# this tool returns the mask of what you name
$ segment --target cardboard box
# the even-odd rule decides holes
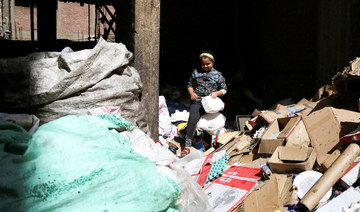
[[[294,173],[308,170],[312,170],[312,168],[314,164],[316,159],[316,155],[314,149],[311,147],[305,147],[297,148],[291,147],[279,146],[275,151],[271,157],[268,162],[268,164],[272,172],[277,173]],[[305,148],[307,150],[306,159],[303,161],[299,161],[299,159],[298,155],[303,153],[299,153],[304,151]],[[288,155],[293,155],[294,159],[298,161],[291,161]],[[282,158],[280,157],[285,154],[288,157]]]
[[[310,139],[306,130],[306,128],[300,116],[288,118],[282,118],[278,119],[271,124],[268,129],[264,134],[261,141],[258,153],[265,154],[272,154],[275,150],[277,146],[282,146],[284,145],[290,147],[308,147],[310,143]],[[274,134],[278,134],[277,139],[270,139]]]
[[[258,153],[263,154],[272,154],[278,146],[283,146],[286,139],[282,138],[278,138],[278,134],[282,131],[291,119],[292,118],[282,118],[276,120],[271,124],[263,135],[261,139],[260,145],[259,148]]]
[[[301,148],[293,147],[289,147],[285,149],[287,150],[285,151],[279,151],[279,158],[283,161],[292,161],[301,162],[306,160],[308,156],[308,148]],[[295,153],[297,154],[294,154]]]
[[[339,139],[353,130],[357,127],[360,121],[360,113],[346,110],[342,109],[337,109],[330,107],[325,107],[319,110],[314,111],[307,115],[303,115],[303,119],[305,126],[310,138],[312,146],[314,147],[316,154],[318,163],[321,164],[326,160],[329,155],[329,152],[339,143]]]
[[[278,137],[280,139],[285,139],[286,143],[285,147],[286,146],[293,147],[308,147],[310,143],[310,139],[306,130],[306,128],[300,116],[296,117],[291,118],[287,124],[281,132]]]

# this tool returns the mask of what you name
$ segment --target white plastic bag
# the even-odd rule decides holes
[[[208,113],[202,116],[198,122],[197,125],[197,127],[207,131],[219,130],[225,126],[226,117],[222,114],[218,112],[219,113]]]
[[[203,98],[202,98],[201,102],[206,113],[216,113],[224,109],[224,105],[223,101],[219,98],[218,97],[214,98],[210,97],[212,96],[207,96]]]
[[[209,212],[213,211],[212,207],[208,201],[208,197],[199,185],[191,177],[184,169],[176,165],[170,165],[171,170],[175,173],[177,180],[177,184],[182,188],[181,193],[177,200],[175,204],[180,210],[184,212],[201,211],[205,211]]]
[[[159,134],[163,136],[171,137],[176,135],[177,133],[177,127],[171,123],[171,120],[166,102],[166,100],[164,96],[159,96]]]

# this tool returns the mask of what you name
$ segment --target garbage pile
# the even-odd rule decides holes
[[[0,123],[0,161],[1,165],[0,178],[0,211],[193,211],[212,211],[206,195],[198,184],[179,165],[173,164],[177,157],[159,142],[155,141],[148,137],[145,131],[144,113],[140,106],[138,96],[142,88],[138,71],[129,65],[132,55],[123,44],[109,43],[101,39],[94,49],[71,52],[37,52],[24,57],[7,59],[0,59],[1,88],[0,95],[1,104]],[[33,114],[15,113],[11,111],[33,111]]]
[[[331,86],[327,85],[318,90],[312,100],[304,99],[293,105],[277,105],[275,110],[255,111],[250,115],[238,115],[238,131],[232,131],[225,128],[225,117],[220,113],[224,106],[220,99],[203,99],[207,114],[200,119],[194,139],[196,143],[187,156],[180,158],[184,133],[189,113],[184,109],[169,110],[165,98],[159,97],[159,141],[149,138],[144,130],[144,115],[139,107],[138,94],[142,88],[138,71],[128,65],[133,55],[121,44],[111,44],[101,39],[95,49],[76,52],[35,53],[25,57],[0,60],[0,71],[3,88],[0,92],[1,106],[0,121],[0,211],[260,211],[352,211],[360,209],[360,150],[359,146],[360,134],[360,58],[354,60],[343,72],[336,75]],[[34,111],[33,115],[10,112],[15,111]]]
[[[356,211],[360,210],[360,99],[360,58],[356,58],[342,73],[337,73],[332,80],[332,85],[326,85],[319,89],[311,100],[303,99],[296,104],[290,105],[282,105],[278,104],[275,110],[255,111],[250,115],[238,115],[238,131],[225,130],[223,123],[217,133],[198,124],[197,134],[209,134],[211,138],[206,141],[206,136],[199,136],[204,148],[192,147],[192,152],[174,163],[183,167],[204,190],[214,211]],[[179,157],[182,147],[182,133],[186,127],[185,121],[173,122],[167,121],[171,134],[161,134],[160,140]],[[219,123],[216,119],[206,119],[210,122]],[[160,121],[164,120],[160,112]]]

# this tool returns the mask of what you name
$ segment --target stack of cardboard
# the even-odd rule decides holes
[[[355,159],[360,153],[359,143],[360,133],[360,57],[350,63],[350,67],[346,67],[343,73],[338,73],[333,79],[333,85],[327,85],[317,91],[312,100],[304,99],[293,105],[278,105],[275,110],[260,111],[256,110],[253,115],[245,124],[245,132],[236,132],[221,134],[218,139],[219,149],[211,148],[202,154],[206,155],[214,152],[224,150],[229,154],[229,165],[237,165],[263,169],[263,176],[258,182],[254,189],[235,210],[240,211],[284,211],[286,207],[296,211],[320,208],[327,204],[337,204],[337,208],[348,208],[349,204],[339,205],[339,200],[332,202],[332,198],[321,205],[317,202],[325,195],[316,190],[326,191],[333,186],[338,194],[350,188],[353,194],[359,194],[359,185],[360,171],[359,158]],[[296,195],[296,188],[292,183],[293,175],[313,170],[324,174],[300,202]],[[351,201],[360,201],[360,194]],[[265,171],[264,167],[270,169]]]

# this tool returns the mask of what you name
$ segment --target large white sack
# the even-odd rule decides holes
[[[211,96],[207,96],[203,98],[201,102],[204,109],[206,113],[216,113],[224,109],[224,105],[223,101],[219,98],[218,97],[214,98],[211,97]]]
[[[215,130],[219,130],[223,128],[225,125],[226,117],[222,114],[218,112],[219,113],[208,113],[202,116],[197,124],[197,128],[201,128],[207,131]]]
[[[142,89],[142,85],[140,76],[137,70],[129,65],[133,55],[122,43],[109,43],[101,38],[93,49],[84,50],[63,54],[59,52],[35,52],[24,57],[10,58],[0,59],[0,111],[4,112],[31,113],[40,118],[42,123],[50,121],[66,115],[77,114],[86,114],[88,108],[95,108],[105,106],[121,106],[121,116],[130,121],[139,125],[143,131],[147,132],[146,115],[140,104],[139,96]]]

